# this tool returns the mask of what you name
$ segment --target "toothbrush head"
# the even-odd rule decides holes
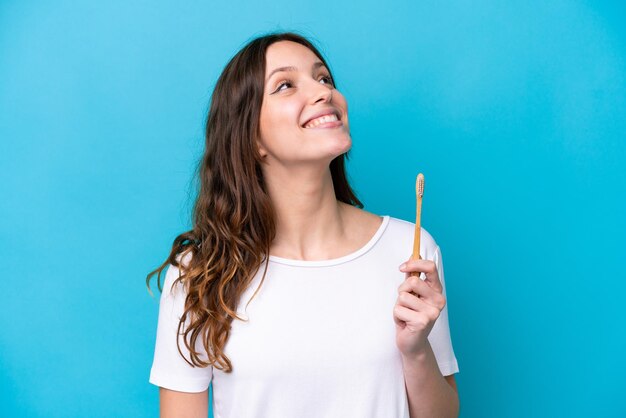
[[[419,173],[417,177],[416,184],[416,192],[417,196],[422,197],[424,192],[424,175],[421,173]]]

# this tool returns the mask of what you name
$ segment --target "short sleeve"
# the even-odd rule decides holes
[[[434,353],[441,373],[445,376],[460,372],[459,371],[458,363],[453,350],[450,333],[448,315],[448,307],[444,275],[444,269],[440,247],[437,246],[433,256],[433,260],[437,267],[439,278],[443,287],[443,295],[446,299],[446,304],[441,312],[432,329],[428,337],[430,343]]]
[[[183,313],[186,294],[183,284],[178,282],[173,291],[171,291],[172,284],[179,275],[179,268],[170,264],[166,274],[160,299],[155,349],[152,367],[150,373],[149,382],[159,387],[184,392],[202,392],[208,388],[213,376],[212,365],[205,368],[193,367],[182,358],[178,350],[177,341],[178,324]],[[190,359],[189,351],[185,346],[182,333],[178,339],[181,351],[189,361]],[[202,354],[201,358],[206,359],[206,353],[199,337],[195,348]]]

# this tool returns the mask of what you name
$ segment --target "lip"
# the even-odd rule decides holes
[[[322,110],[312,116],[305,121],[301,126],[303,127],[312,120],[322,116],[329,115],[334,115],[337,117],[338,121],[341,121],[341,115],[340,113],[337,109],[332,108],[328,109]]]

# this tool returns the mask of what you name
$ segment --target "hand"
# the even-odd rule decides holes
[[[400,271],[406,272],[406,279],[398,288],[399,295],[393,311],[393,315],[396,326],[396,343],[403,356],[412,357],[424,351],[428,343],[427,338],[441,312],[445,306],[446,301],[442,293],[443,288],[439,279],[436,265],[432,260],[407,260],[404,267],[400,266]],[[425,280],[419,278],[420,272],[425,273]]]

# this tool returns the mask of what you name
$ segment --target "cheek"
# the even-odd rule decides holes
[[[272,138],[279,140],[281,136],[290,136],[301,127],[299,125],[300,112],[299,107],[294,104],[284,104],[279,107],[269,108],[261,113],[260,123],[260,127],[262,135],[266,140],[272,141]]]
[[[348,105],[347,101],[343,95],[336,90],[335,90],[333,94],[333,101],[335,105],[343,109],[344,114],[346,123],[349,124],[348,117]]]

